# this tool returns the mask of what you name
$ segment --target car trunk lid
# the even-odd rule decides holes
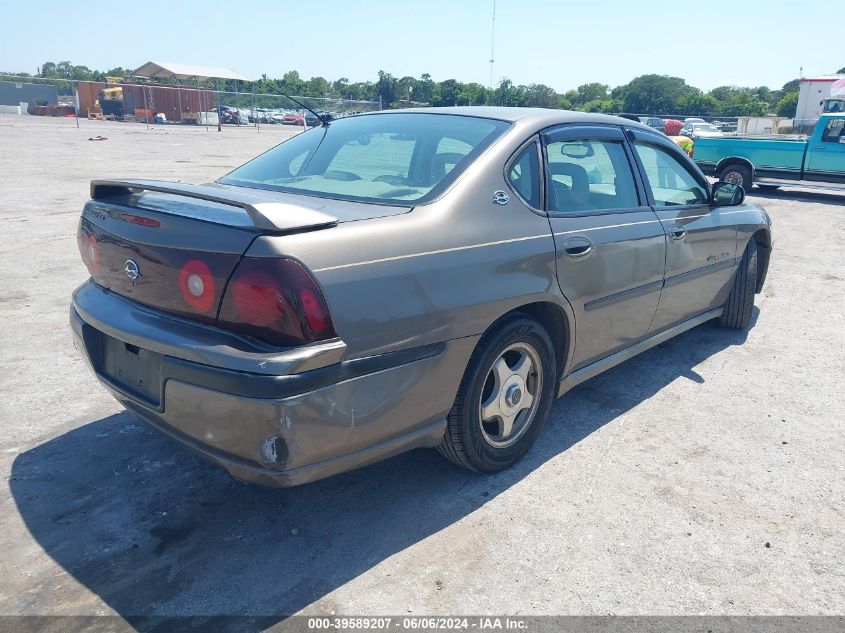
[[[111,291],[148,306],[210,324],[215,323],[226,284],[250,244],[258,235],[327,229],[337,224],[338,219],[329,214],[289,202],[281,202],[237,188],[208,185],[191,185],[153,181],[92,181],[91,199],[85,206],[80,222],[78,236],[80,252],[95,282]]]

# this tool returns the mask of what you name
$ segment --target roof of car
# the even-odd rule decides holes
[[[489,106],[458,106],[450,107],[415,108],[375,112],[368,114],[403,113],[450,114],[455,115],[489,118],[513,122],[529,122],[535,124],[539,127],[565,123],[598,123],[639,127],[648,130],[652,129],[641,123],[612,115],[543,108],[532,108]]]

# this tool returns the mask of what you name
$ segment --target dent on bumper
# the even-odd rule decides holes
[[[297,374],[297,382],[285,383],[291,376],[256,375],[198,364],[182,359],[170,359],[162,365],[162,397],[158,407],[144,402],[98,374],[86,346],[84,328],[92,326],[71,306],[71,324],[75,342],[104,385],[128,409],[183,444],[226,468],[236,478],[265,485],[288,486],[301,484],[378,461],[413,448],[434,446],[441,440],[447,416],[467,361],[478,339],[474,337],[442,343],[434,349],[414,350],[411,355],[390,354],[344,363]],[[297,384],[303,388],[299,393],[291,393]],[[136,337],[132,344],[144,346]]]

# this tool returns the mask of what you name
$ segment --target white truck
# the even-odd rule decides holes
[[[799,98],[794,123],[795,131],[800,133],[807,131],[815,125],[821,115],[827,113],[840,113],[845,112],[845,74],[836,74],[801,78],[799,84]]]

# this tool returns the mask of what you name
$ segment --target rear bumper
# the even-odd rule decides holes
[[[284,486],[299,485],[368,464],[414,448],[436,446],[442,437],[446,418],[476,338],[463,339],[360,359],[341,360],[346,347],[337,341],[285,352],[249,349],[249,343],[222,331],[171,317],[114,295],[89,282],[75,291],[69,318],[74,341],[95,374],[120,403],[146,421],[227,470],[236,478],[263,485]],[[156,377],[155,389],[136,390],[105,372],[100,343],[104,337],[127,343],[134,349],[149,350],[156,366],[142,375]]]

